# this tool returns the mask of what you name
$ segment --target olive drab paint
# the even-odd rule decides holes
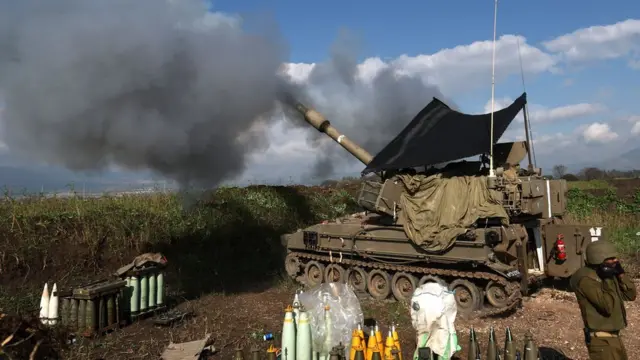
[[[498,350],[497,345],[495,339],[495,332],[493,327],[490,327],[488,344],[487,345],[486,360],[498,360]]]
[[[83,336],[99,335],[111,330],[115,330],[123,325],[124,312],[127,307],[122,305],[129,302],[124,296],[127,282],[123,280],[105,280],[77,287],[72,290],[61,290],[56,292],[60,302],[59,313],[59,321],[67,327],[74,333]]]
[[[403,284],[391,274],[398,271],[407,272],[418,284],[426,275],[470,281],[470,293],[476,294],[478,307],[466,307],[460,302],[458,312],[482,311],[484,315],[499,314],[514,308],[530,290],[531,278],[568,278],[582,266],[582,255],[589,239],[601,241],[607,238],[607,229],[596,224],[575,224],[566,220],[568,187],[566,179],[545,179],[541,169],[531,162],[532,153],[526,140],[492,144],[495,176],[487,176],[479,172],[484,161],[463,161],[462,151],[471,151],[467,145],[489,137],[484,132],[461,142],[460,135],[479,121],[487,121],[492,114],[474,115],[455,112],[436,98],[424,107],[396,138],[374,156],[342,134],[323,115],[299,102],[290,94],[283,94],[283,101],[299,112],[307,123],[336,142],[366,166],[365,172],[374,171],[380,176],[363,179],[356,201],[365,211],[312,225],[281,236],[281,242],[286,246],[285,269],[291,278],[303,283],[308,279],[311,260],[324,267],[330,264],[340,268],[342,274],[353,269],[366,278],[375,271],[381,276],[384,287],[392,291],[377,292],[371,284],[360,284],[358,290],[366,292],[378,301],[392,298],[406,300],[398,289]],[[434,176],[444,173],[441,169],[424,170],[434,158],[419,158],[420,154],[461,154],[461,159],[447,158],[447,168],[461,174],[478,178],[477,186],[491,193],[502,204],[491,211],[497,215],[485,214],[468,220],[469,224],[459,228],[466,241],[456,241],[457,235],[443,240],[444,235],[414,229],[416,213],[433,212],[435,217],[446,208],[452,208],[464,202],[471,203],[468,214],[483,206],[467,199],[443,198],[452,203],[435,204],[413,197],[419,187],[428,187]],[[443,140],[440,151],[403,151],[394,147],[399,139],[418,144],[421,139],[411,137],[419,133],[424,138]],[[495,114],[505,125],[527,106],[527,96],[523,93],[513,104]],[[483,306],[485,278],[499,289],[508,289],[506,302],[493,296],[486,297],[493,310]],[[441,126],[448,120],[459,122],[461,128],[449,130]],[[473,271],[464,271],[456,266],[470,263],[479,264]],[[567,240],[574,235],[586,239],[585,244]],[[546,255],[560,250],[559,259]],[[524,168],[519,164],[528,158],[530,163]],[[351,250],[357,248],[367,249],[367,254]],[[487,221],[488,218],[501,218],[505,221]],[[362,232],[363,222],[372,225]],[[399,265],[400,261],[410,261],[411,265]],[[420,124],[434,124],[426,130]],[[332,261],[336,256],[341,260],[337,263]]]
[[[507,327],[505,333],[504,357],[504,360],[515,360],[516,350],[515,344],[513,340],[513,337],[511,331],[509,327]]]
[[[476,333],[473,327],[471,327],[469,333],[469,341],[468,360],[476,360],[480,353],[480,350],[479,345],[477,341]]]
[[[524,356],[524,360],[538,360],[539,358],[539,354],[538,349],[533,340],[532,334],[528,333],[525,336],[525,340],[523,352]]]

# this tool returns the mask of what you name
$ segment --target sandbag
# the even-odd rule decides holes
[[[423,347],[429,347],[432,351],[443,359],[450,359],[455,352],[462,349],[459,345],[455,328],[455,320],[457,313],[457,307],[453,292],[448,290],[445,286],[434,282],[428,282],[416,289],[411,300],[411,308],[410,312],[411,316],[412,324],[417,334],[417,346],[414,356],[414,360],[418,360],[418,348]]]

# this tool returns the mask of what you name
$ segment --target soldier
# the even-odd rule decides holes
[[[590,243],[586,249],[586,265],[574,273],[570,281],[571,288],[575,292],[584,323],[584,330],[585,340],[591,360],[601,359],[622,360],[629,360],[619,332],[627,326],[626,313],[623,301],[634,301],[637,295],[635,286],[625,273],[617,256],[614,246],[609,242],[600,240]]]

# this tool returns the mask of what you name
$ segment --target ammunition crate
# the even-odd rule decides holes
[[[60,319],[62,325],[70,328],[72,332],[82,336],[89,337],[100,335],[109,330],[114,330],[122,325],[123,315],[123,291],[127,282],[120,280],[101,280],[71,290],[58,292],[59,299],[61,300]]]

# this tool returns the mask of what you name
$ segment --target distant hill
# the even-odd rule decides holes
[[[13,165],[0,166],[0,188],[5,188],[10,189],[11,193],[18,195],[24,192],[29,193],[36,193],[43,190],[46,192],[65,192],[73,189],[78,192],[96,193],[114,190],[128,190],[133,188],[140,187],[139,180],[132,176],[127,174],[108,172],[98,175],[93,176],[80,174],[60,168],[49,166],[37,166],[25,167]]]
[[[573,164],[565,164],[567,167],[570,173],[576,173],[587,167],[596,167],[605,170],[633,170],[640,169],[640,147],[636,147],[623,153],[618,156],[610,158],[604,161],[592,162],[585,162]],[[551,173],[550,168],[546,173]]]

